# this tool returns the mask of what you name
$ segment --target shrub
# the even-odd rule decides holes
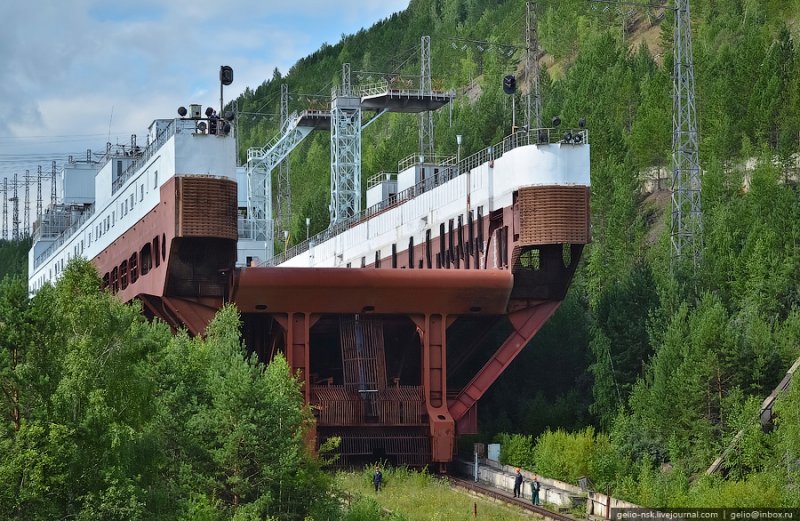
[[[596,434],[591,426],[575,433],[569,433],[560,429],[556,431],[547,431],[538,437],[533,448],[533,461],[536,472],[545,476],[573,483],[583,476],[587,476],[598,485],[612,481],[617,473],[619,459],[607,435],[602,433]]]
[[[528,468],[533,468],[533,440],[531,436],[527,435],[502,433],[497,436],[498,440],[501,445],[500,454],[500,461],[502,464]]]

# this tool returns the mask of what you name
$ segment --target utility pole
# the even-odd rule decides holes
[[[542,128],[541,115],[542,110],[540,86],[540,73],[538,57],[538,32],[535,1],[526,1],[527,16],[526,45],[526,62],[525,66],[526,76],[526,80],[528,84],[526,100],[526,121],[529,130]],[[533,115],[531,112],[533,108]]]
[[[673,266],[680,257],[690,257],[694,266],[698,263],[702,248],[701,174],[699,164],[694,71],[692,52],[689,0],[675,0],[674,45],[673,133],[672,148],[672,199],[671,238]]]

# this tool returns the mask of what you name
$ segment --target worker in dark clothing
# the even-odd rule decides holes
[[[522,492],[523,478],[521,474],[521,469],[517,467],[515,478],[513,492],[513,497],[517,498],[518,497],[522,497]]]
[[[532,496],[531,500],[533,505],[540,505],[539,493],[541,487],[539,482],[535,474],[531,483],[531,488]]]
[[[373,475],[373,482],[375,489],[376,492],[380,491],[382,483],[382,473],[379,466],[375,466],[375,471]]]

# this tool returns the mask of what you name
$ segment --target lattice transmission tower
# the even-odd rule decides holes
[[[23,223],[22,226],[21,237],[25,237],[31,235],[30,206],[30,186],[32,177],[27,169],[25,174],[23,177],[24,189]]]
[[[41,165],[38,165],[37,170],[37,191],[36,214],[36,219],[41,220],[43,209],[42,181],[43,174]]]
[[[674,42],[672,172],[672,199],[671,238],[673,262],[683,257],[689,257],[695,266],[698,262],[702,248],[701,172],[699,167],[698,138],[696,114],[695,84],[690,25],[690,0],[675,0]]]
[[[56,169],[56,161],[52,161],[51,166],[50,188],[51,190],[51,211],[54,211],[57,203],[57,197],[56,178],[57,174]]]
[[[18,187],[19,185],[17,173],[14,173],[12,185],[13,194],[9,201],[13,201],[12,210],[12,240],[20,240],[20,227],[19,204]]]
[[[290,182],[289,161],[288,157],[279,163],[277,175],[277,214],[276,225],[279,232],[290,229],[291,219],[291,189]],[[288,107],[289,98],[288,91],[288,85],[284,82],[281,87],[280,124],[282,129],[285,127],[289,118]]]
[[[425,158],[430,162],[434,161],[434,134],[433,115],[432,111],[423,111],[419,113],[419,153],[421,157]],[[429,94],[432,92],[431,69],[430,36],[425,35],[421,39],[421,57],[420,90],[423,94]]]
[[[542,104],[540,86],[540,71],[538,57],[538,32],[535,1],[530,1],[526,3],[526,61],[525,65],[526,79],[528,83],[528,87],[526,99],[526,121],[530,128],[542,128],[541,122]]]
[[[2,240],[9,240],[8,217],[8,178],[4,177],[3,179],[2,198]]]

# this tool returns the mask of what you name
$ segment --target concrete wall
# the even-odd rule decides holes
[[[642,508],[641,506],[631,503],[597,492],[589,492],[587,499],[587,515],[599,517],[605,519],[610,519],[610,514],[608,506],[610,501],[610,509],[621,508]]]
[[[569,508],[582,504],[586,501],[586,493],[579,488],[567,483],[537,475],[541,486],[539,495],[541,503],[548,503],[560,507]],[[515,467],[503,465],[487,459],[479,459],[479,482],[499,489],[512,494],[515,477]],[[531,496],[530,483],[533,479],[534,473],[523,470],[523,498],[530,500]],[[474,475],[474,463],[456,459],[454,463],[458,471],[470,476]]]
[[[585,504],[587,516],[609,519],[609,502],[611,508],[642,508],[641,506],[617,499],[598,492],[587,492],[571,484],[536,474],[541,485],[540,496],[540,501],[561,508],[570,508]],[[515,476],[515,467],[504,465],[491,460],[480,458],[478,467],[479,471],[479,482],[499,489],[512,494]],[[457,471],[467,475],[474,476],[474,462],[458,459],[453,461]],[[535,474],[523,469],[522,474],[524,479],[523,490],[523,498],[531,499],[530,483]]]

